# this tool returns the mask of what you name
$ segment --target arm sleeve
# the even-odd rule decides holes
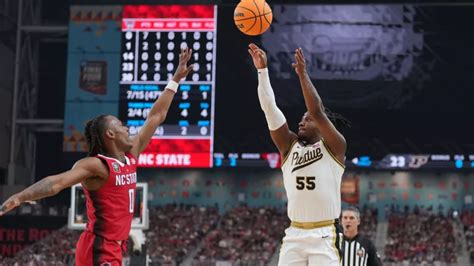
[[[277,107],[274,94],[271,85],[267,68],[263,69],[258,69],[258,96],[261,108],[265,115],[268,126],[271,131],[278,129],[286,123],[286,119],[280,109]]]

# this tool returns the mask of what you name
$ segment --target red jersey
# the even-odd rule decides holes
[[[96,156],[107,164],[109,171],[109,176],[105,183],[100,189],[93,191],[89,191],[84,186],[84,191],[86,196],[87,216],[88,220],[86,230],[104,238],[110,240],[127,240],[130,230],[134,211],[137,176],[136,171],[136,159],[130,153],[125,154],[126,164],[125,164],[114,158],[108,157],[100,154]]]

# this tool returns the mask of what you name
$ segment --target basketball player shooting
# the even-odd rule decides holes
[[[81,235],[76,247],[76,265],[106,265],[115,266],[122,265],[122,252],[125,248],[132,222],[137,178],[136,165],[139,153],[143,151],[159,126],[165,119],[174,96],[177,91],[180,80],[186,77],[192,69],[193,65],[186,66],[192,54],[192,49],[181,49],[179,57],[179,64],[172,78],[157,100],[153,105],[143,126],[135,137],[130,138],[128,129],[117,117],[110,115],[101,115],[89,121],[85,129],[85,134],[89,148],[88,156],[76,162],[71,170],[59,174],[46,177],[6,200],[0,207],[0,216],[13,209],[22,203],[53,196],[61,191],[78,183],[82,183],[86,197],[87,216],[88,220],[85,231]]]
[[[344,171],[346,144],[344,137],[338,131],[328,117],[319,94],[312,83],[306,69],[306,61],[301,47],[295,50],[295,63],[292,65],[299,79],[307,110],[298,125],[298,133],[296,134],[290,130],[285,117],[276,104],[275,98],[268,74],[266,53],[255,44],[250,44],[248,50],[258,71],[258,95],[261,107],[264,112],[271,136],[282,157],[282,169],[285,188],[288,200],[288,215],[292,225],[285,231],[279,259],[279,265],[340,265],[341,260],[339,243],[338,220],[341,210],[340,188],[342,175]]]

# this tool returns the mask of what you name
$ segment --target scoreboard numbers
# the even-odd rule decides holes
[[[157,6],[147,6],[145,11],[136,12],[136,6],[125,6],[122,24],[122,33],[120,87],[120,104],[119,117],[128,125],[130,134],[135,135],[143,125],[154,102],[158,99],[176,70],[179,62],[179,54],[181,49],[187,47],[193,49],[192,57],[189,63],[195,64],[193,69],[186,78],[181,82],[165,121],[155,133],[151,144],[145,151],[157,156],[147,158],[147,164],[139,160],[139,165],[154,167],[165,166],[175,167],[170,165],[163,165],[156,163],[158,156],[165,152],[160,147],[173,146],[175,151],[166,151],[167,154],[186,150],[191,159],[191,165],[177,167],[212,167],[212,153],[214,118],[215,67],[216,39],[216,28],[217,8],[213,6],[177,6],[184,12],[171,13],[169,6]],[[197,161],[202,162],[197,164],[192,163],[194,155],[199,157]],[[189,147],[195,147],[191,152]],[[188,17],[181,17],[183,13]],[[177,142],[181,143],[176,147]],[[210,158],[204,160],[206,156]]]

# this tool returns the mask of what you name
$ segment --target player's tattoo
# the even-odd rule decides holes
[[[51,181],[47,178],[43,178],[43,179],[32,185],[23,191],[21,194],[22,201],[26,201],[39,199],[50,196],[54,194],[53,185]]]

